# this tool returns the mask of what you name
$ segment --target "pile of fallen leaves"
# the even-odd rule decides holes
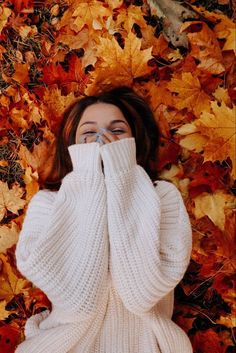
[[[55,138],[65,108],[75,100],[85,95],[91,95],[115,86],[126,85],[131,86],[150,103],[161,132],[160,156],[155,166],[163,179],[172,181],[181,191],[191,220],[193,232],[193,249],[191,262],[185,276],[176,289],[174,320],[188,333],[196,353],[232,353],[235,342],[233,331],[235,306],[233,281],[235,274],[233,238],[234,231],[236,162],[235,153],[235,25],[227,12],[221,12],[229,5],[227,0],[219,0],[217,12],[203,6],[205,2],[190,1],[185,7],[195,16],[175,17],[178,11],[162,13],[157,1],[89,0],[57,0],[53,1],[9,0],[0,3],[0,231],[0,353],[14,352],[15,347],[24,337],[24,327],[26,318],[51,306],[48,298],[21,275],[16,267],[14,250],[30,198],[39,190],[39,180],[46,177],[50,165]]]

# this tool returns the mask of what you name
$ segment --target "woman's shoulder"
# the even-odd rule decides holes
[[[40,189],[34,194],[30,200],[29,204],[32,206],[36,206],[40,207],[40,206],[44,207],[45,206],[49,206],[54,202],[56,195],[58,191],[52,191],[48,189]]]

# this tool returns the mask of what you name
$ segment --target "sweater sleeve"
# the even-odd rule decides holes
[[[182,278],[189,263],[192,245],[192,234],[190,221],[181,194],[175,186],[168,182],[162,181],[155,187],[145,170],[136,162],[136,150],[135,139],[131,137],[112,142],[100,147],[104,168],[107,191],[108,223],[108,230],[110,242],[111,264],[111,275],[115,286],[126,308],[137,315],[147,312],[175,287]]]
[[[63,333],[69,332],[71,337],[75,331],[72,327],[77,326],[77,339],[82,335],[97,315],[101,316],[103,304],[107,295],[108,265],[108,245],[106,191],[104,177],[102,170],[99,146],[97,142],[87,144],[76,144],[68,147],[73,166],[73,170],[64,177],[60,189],[56,192],[42,190],[38,191],[29,202],[28,206],[16,248],[16,264],[21,273],[47,294],[53,305],[52,313],[48,316],[48,312],[38,316],[29,321],[26,331],[29,337],[40,333],[39,327],[42,329],[40,338],[38,342],[41,348],[36,349],[26,343],[22,352],[50,352],[54,351],[61,352],[67,352],[69,345],[63,350],[57,350],[56,347],[62,345]],[[75,325],[82,322],[82,328]],[[39,325],[38,325],[41,319],[46,319]],[[52,336],[47,332],[50,328]],[[44,336],[46,341],[42,344]]]

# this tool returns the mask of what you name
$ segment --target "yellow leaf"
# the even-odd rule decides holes
[[[73,24],[76,28],[78,33],[84,26],[84,25],[88,25],[89,28],[94,28],[94,21],[97,21],[101,23],[103,22],[103,17],[111,15],[111,10],[103,6],[102,3],[94,0],[91,0],[87,1],[82,1],[77,5],[75,10],[72,14],[72,17],[76,17],[73,22]]]
[[[0,320],[5,320],[10,314],[10,312],[6,310],[5,311],[6,304],[7,306],[7,302],[6,300],[2,300],[1,302],[0,300]]]
[[[19,278],[14,271],[10,264],[7,260],[7,258],[4,254],[0,254],[0,262],[2,262],[3,266],[2,265],[2,270],[0,273],[0,300],[5,300],[8,302],[16,295],[23,292],[25,289],[31,287],[31,283],[27,280],[22,278]]]
[[[153,58],[151,54],[152,48],[141,50],[141,40],[134,35],[131,31],[125,40],[125,45],[124,49],[121,48],[113,36],[111,40],[106,38],[100,38],[101,44],[97,49],[97,54],[102,61],[101,67],[106,68],[116,68],[118,74],[122,71],[133,78],[136,78],[150,73],[151,69],[147,64],[148,61]]]
[[[220,103],[223,102],[228,106],[231,106],[231,100],[228,93],[228,90],[223,88],[223,87],[218,86],[216,90],[212,94]]]
[[[135,23],[139,25],[141,29],[147,27],[146,21],[145,21],[143,17],[143,13],[141,7],[138,7],[134,5],[131,5],[127,8],[123,8],[119,10],[119,13],[116,20],[116,23],[118,30],[122,28],[123,29],[124,28],[128,34],[131,30],[134,24]]]
[[[227,205],[228,199],[230,196],[225,194],[221,191],[217,191],[213,194],[211,194],[204,192],[202,193],[198,196],[194,198],[195,207],[193,210],[196,219],[198,219],[207,215],[215,225],[219,227],[222,230],[224,230],[225,216],[224,209]]]
[[[232,176],[236,179],[236,158],[235,154],[236,148],[236,112],[235,105],[232,109],[226,106],[224,102],[219,107],[216,101],[211,101],[212,113],[207,112],[203,111],[199,119],[197,119],[194,123],[202,134],[207,137],[207,141],[204,147],[204,161],[210,160],[212,161],[219,160],[221,161],[227,159],[228,155],[230,157],[233,164]]]
[[[206,144],[207,140],[207,138],[198,133],[192,133],[181,139],[179,143],[181,146],[197,153],[201,152],[203,150],[203,146]]]
[[[3,7],[5,8],[1,8],[0,17],[0,35],[2,31],[2,30],[7,23],[8,22],[8,18],[11,14],[12,11],[7,7]]]
[[[151,72],[152,68],[147,65],[148,60],[152,58],[151,52],[152,48],[141,50],[141,40],[136,37],[131,31],[125,41],[125,46],[123,50],[113,36],[112,39],[104,38],[100,38],[100,44],[97,48],[97,55],[101,62],[96,66],[96,70],[92,72],[90,76],[93,83],[88,84],[85,93],[88,94],[93,94],[102,90],[110,86],[111,87],[122,85],[130,86],[134,78],[140,77],[148,74]]]
[[[15,244],[16,244],[18,240],[19,230],[19,229],[16,223],[12,222],[11,227],[10,229],[7,225],[0,226],[0,253],[6,252],[5,251],[5,250],[11,247]]]
[[[23,208],[26,203],[26,201],[20,198],[22,197],[24,193],[24,189],[15,184],[13,186],[11,189],[9,189],[7,183],[0,181],[0,221],[3,219],[8,209],[11,212],[18,215],[18,210]]]

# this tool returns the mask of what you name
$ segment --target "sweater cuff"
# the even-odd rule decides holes
[[[68,147],[69,155],[70,155],[73,167],[73,171],[81,173],[87,172],[86,173],[102,172],[102,170],[101,157],[99,147],[100,146],[98,142],[90,142],[92,143],[84,144],[75,144],[71,145]]]
[[[104,166],[104,171],[106,176],[111,177],[119,173],[129,171],[133,166],[137,165],[136,154],[136,145],[134,137],[130,137],[108,143],[104,145],[100,146],[100,151]]]

